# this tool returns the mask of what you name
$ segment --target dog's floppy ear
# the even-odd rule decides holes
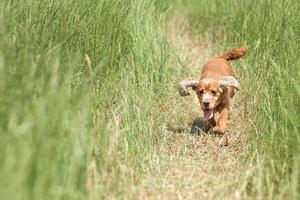
[[[188,92],[188,88],[190,87],[194,90],[196,90],[197,86],[199,83],[199,81],[195,80],[185,80],[181,81],[178,85],[178,91],[181,96],[187,96],[191,94]]]
[[[230,86],[238,90],[240,89],[240,85],[238,81],[237,81],[235,77],[231,76],[222,76],[219,81],[220,85],[223,86]]]

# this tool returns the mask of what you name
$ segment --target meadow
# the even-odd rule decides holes
[[[184,18],[190,35],[205,38],[213,48],[211,55],[217,55],[227,49],[247,45],[250,49],[245,62],[238,62],[236,70],[243,89],[243,96],[249,104],[250,119],[244,119],[244,123],[250,126],[242,153],[244,157],[240,161],[243,171],[236,172],[237,181],[233,188],[241,194],[235,199],[300,199],[300,168],[299,103],[300,93],[299,70],[300,18],[300,3],[296,0],[252,0],[232,0],[226,1],[208,0],[170,1],[142,0],[138,1],[106,0],[88,0],[84,1],[66,0],[56,1],[34,0],[5,0],[0,2],[0,197],[6,199],[132,199],[151,198],[145,189],[166,187],[163,181],[154,180],[155,175],[163,176],[165,162],[169,162],[166,152],[170,135],[166,136],[164,129],[170,123],[181,123],[176,114],[183,112],[191,116],[195,111],[179,107],[185,102],[178,99],[175,86],[180,78],[191,75],[184,57],[176,52],[170,42],[166,24],[170,23],[172,17]],[[153,199],[165,199],[159,191],[151,193]],[[175,28],[172,34],[180,36],[181,30]],[[185,158],[184,152],[179,152],[181,158]]]
[[[238,44],[244,44],[250,46],[250,53],[247,57],[248,62],[246,67],[237,72],[242,75],[243,84],[247,86],[248,96],[255,104],[255,122],[251,133],[248,152],[249,156],[247,163],[252,169],[251,175],[246,179],[245,192],[253,198],[262,199],[299,199],[299,164],[299,122],[299,52],[298,48],[300,40],[299,29],[299,19],[296,14],[300,12],[299,1],[265,1],[261,0],[251,1],[234,1],[218,2],[204,1],[200,3],[195,1],[181,2],[182,7],[187,10],[187,14],[196,31],[208,31],[214,35],[219,32],[223,33],[220,38],[228,47],[234,47]]]

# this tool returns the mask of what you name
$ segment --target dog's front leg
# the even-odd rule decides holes
[[[220,116],[217,122],[217,125],[213,128],[213,132],[216,133],[224,134],[227,129],[228,126],[230,122],[229,113],[229,108],[226,106],[222,106],[219,111],[220,112]]]
[[[215,117],[212,118],[208,120],[208,124],[213,127],[215,127],[217,123],[215,119]]]

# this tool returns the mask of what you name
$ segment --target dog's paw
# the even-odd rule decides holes
[[[220,140],[219,143],[219,147],[229,146],[227,145],[229,145],[229,141],[227,136],[225,133]]]
[[[215,126],[213,129],[213,133],[216,134],[224,134],[225,133],[225,129],[222,128],[218,126]]]

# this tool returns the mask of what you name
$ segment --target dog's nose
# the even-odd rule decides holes
[[[203,102],[203,103],[205,107],[209,107],[209,102]]]

